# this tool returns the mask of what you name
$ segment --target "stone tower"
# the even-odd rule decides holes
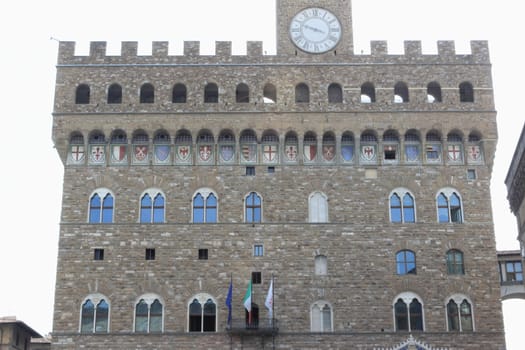
[[[53,119],[53,141],[65,168],[53,331],[54,349],[265,349],[504,349],[504,340],[489,186],[497,137],[488,43],[472,42],[472,54],[456,56],[453,42],[438,42],[438,54],[422,55],[420,42],[406,42],[404,55],[389,55],[385,41],[372,42],[370,55],[353,55],[350,0],[277,0],[277,55],[263,55],[261,42],[248,42],[246,56],[232,55],[230,42],[217,42],[215,56],[201,56],[198,42],[184,42],[184,55],[169,55],[167,42],[154,42],[151,56],[138,56],[136,42],[122,42],[121,55],[106,55],[106,43],[92,41],[89,56],[75,56],[73,42],[60,42]]]

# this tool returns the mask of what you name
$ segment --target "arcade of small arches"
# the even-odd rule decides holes
[[[285,164],[391,164],[444,164],[457,165],[470,164],[479,165],[484,163],[482,144],[482,135],[475,130],[466,135],[458,129],[451,130],[444,136],[441,131],[433,129],[423,135],[416,129],[408,129],[403,136],[396,130],[390,129],[380,135],[374,130],[365,130],[357,138],[352,131],[345,131],[336,136],[335,132],[327,131],[320,138],[315,131],[309,131],[300,137],[295,131],[289,131],[284,135],[279,135],[275,130],[266,130],[259,136],[251,129],[245,129],[238,135],[227,129],[222,130],[216,138],[211,131],[204,129],[193,135],[188,130],[180,129],[173,137],[166,130],[157,130],[152,137],[143,129],[135,130],[130,137],[123,129],[116,129],[108,137],[100,130],[91,131],[86,140],[83,134],[77,130],[70,135],[67,164],[72,165],[125,165],[174,165],[200,164],[204,165],[227,164],[266,165]]]
[[[409,86],[404,82],[399,81],[393,86],[393,103],[406,103],[410,101]],[[106,96],[106,104],[123,104],[123,87],[116,82],[107,87]],[[377,103],[376,97],[376,86],[371,82],[366,82],[360,86],[360,103]],[[140,88],[138,100],[142,104],[152,104],[156,102],[155,86],[151,83],[144,83]],[[187,86],[182,83],[176,83],[173,87],[171,93],[171,102],[175,104],[187,103],[189,99]],[[443,98],[441,85],[435,81],[429,83],[426,88],[428,103],[443,103]],[[203,91],[203,103],[219,103],[220,96],[219,87],[216,83],[207,83]],[[83,83],[76,87],[75,94],[75,104],[91,104],[91,89],[90,85]],[[343,103],[344,99],[342,86],[337,83],[332,83],[328,86],[326,94],[328,103]],[[460,102],[474,102],[474,88],[471,82],[460,82],[457,88]],[[305,83],[298,83],[294,89],[295,103],[310,103],[310,86]],[[246,83],[240,83],[235,88],[235,103],[251,103],[250,88]],[[278,98],[276,86],[268,82],[263,89],[263,103],[276,103]]]

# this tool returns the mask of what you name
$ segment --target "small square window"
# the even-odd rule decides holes
[[[252,283],[255,284],[261,284],[262,282],[262,273],[260,272],[252,272]]]
[[[275,167],[271,166],[267,168],[267,172],[271,174],[275,173]]]
[[[467,172],[467,179],[470,180],[475,180],[477,177],[476,170],[474,169],[468,169]]]
[[[255,167],[249,166],[247,167],[246,168],[246,176],[255,176]]]
[[[253,250],[253,256],[257,257],[265,255],[264,254],[264,249],[263,245],[257,244],[259,245],[254,245]]]
[[[146,248],[145,253],[145,260],[155,260],[155,249],[153,248]]]
[[[199,260],[208,260],[208,249],[199,249],[198,252],[198,256]]]
[[[104,249],[94,249],[94,260],[100,261],[104,260]]]

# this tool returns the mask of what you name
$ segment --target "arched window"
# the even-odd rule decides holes
[[[311,307],[311,332],[333,332],[332,323],[332,309],[331,305],[327,302],[323,301],[316,301]]]
[[[408,292],[402,294],[395,299],[394,308],[395,327],[397,331],[423,331],[424,327],[423,306],[418,296],[413,293]]]
[[[140,103],[145,103],[149,104],[154,103],[154,89],[153,85],[149,83],[146,83],[141,86],[140,91]]]
[[[165,211],[165,197],[160,191],[155,189],[152,189],[145,192],[142,196],[140,200],[140,223],[164,223]]]
[[[188,315],[189,317],[188,332],[215,332],[217,324],[217,310],[216,303],[212,297],[206,294],[199,294],[194,297],[188,306]]]
[[[209,83],[205,86],[204,93],[204,103],[218,103],[219,101],[219,93],[218,86],[214,83]]]
[[[236,86],[236,103],[249,103],[250,98],[249,97],[249,89],[248,85],[242,83]]]
[[[193,223],[217,223],[217,212],[218,208],[217,199],[215,193],[208,189],[201,189],[194,195],[193,200]]]
[[[328,203],[326,195],[320,192],[313,192],[309,197],[309,223],[324,223],[328,222]]]
[[[399,136],[397,132],[393,130],[387,130],[383,135],[383,161],[386,163],[397,163],[399,160],[399,156],[398,152],[399,148]]]
[[[472,84],[468,82],[462,82],[459,86],[460,102],[474,102],[474,90]]]
[[[396,266],[397,274],[400,275],[412,274],[416,274],[416,256],[414,252],[410,250],[402,250],[396,253]]]
[[[286,161],[291,162],[296,162],[297,160],[298,148],[298,138],[295,132],[290,131],[286,134],[285,139],[284,149],[284,153]]]
[[[438,222],[443,223],[463,223],[463,212],[460,195],[452,189],[447,188],[440,191],[437,196]]]
[[[309,87],[305,83],[301,83],[295,86],[295,102],[298,103],[308,103],[310,102],[310,98]]]
[[[250,223],[260,223],[262,220],[262,200],[260,196],[255,192],[251,192],[245,199],[245,222]]]
[[[461,295],[453,295],[448,301],[446,307],[447,313],[447,317],[448,331],[465,332],[474,331],[473,322],[472,305],[470,301],[465,296]]]
[[[276,164],[279,160],[279,138],[276,132],[272,130],[266,130],[262,135],[261,142],[262,144],[263,162],[267,164]]]
[[[447,151],[448,161],[451,163],[457,163],[461,164],[463,161],[463,141],[462,136],[456,132],[452,132],[447,135]]]
[[[343,101],[343,92],[340,84],[333,83],[329,85],[328,90],[328,102],[331,103],[342,103]]]
[[[317,255],[315,258],[315,275],[322,276],[328,275],[327,274],[327,257],[323,255]]]
[[[421,145],[420,138],[417,131],[413,130],[409,130],[405,135],[405,162],[416,162],[420,161]]]
[[[427,89],[427,102],[430,103],[438,103],[442,102],[442,94],[440,85],[436,82],[432,82],[428,84]]]
[[[361,87],[361,103],[372,103],[376,102],[376,97],[375,88],[374,84],[373,84],[369,82],[365,82]]]
[[[81,84],[77,86],[75,96],[75,104],[89,104],[90,102],[90,87],[86,84]]]
[[[413,195],[406,189],[401,188],[393,191],[390,196],[390,221],[393,223],[414,223],[416,219],[415,216],[415,203]]]
[[[114,198],[108,189],[101,188],[95,191],[90,198],[89,205],[89,215],[88,222],[93,224],[96,223],[113,223]]]
[[[460,250],[454,249],[452,249],[446,252],[447,273],[450,275],[463,275],[465,272],[464,267],[464,263],[463,254]]]
[[[425,145],[426,153],[426,161],[430,163],[440,163],[442,158],[442,150],[441,137],[437,131],[429,131],[426,136],[426,147]]]
[[[186,103],[187,101],[187,89],[185,85],[180,83],[178,83],[174,85],[172,92],[172,102],[175,103]]]
[[[346,131],[342,134],[341,139],[341,157],[343,161],[343,162],[348,163],[353,162],[354,158],[355,149],[354,138],[352,133],[348,131]]]
[[[377,137],[373,131],[368,130],[362,133],[360,138],[361,148],[360,155],[360,159],[362,163],[377,163]]]
[[[405,103],[409,102],[409,93],[408,86],[403,82],[399,82],[395,84],[394,89],[394,103]]]
[[[276,87],[272,84],[268,83],[264,86],[263,93],[263,99],[264,103],[268,103],[272,104],[277,102],[277,94]]]
[[[107,99],[107,103],[110,104],[121,104],[122,102],[122,88],[119,84],[113,83],[115,84],[110,85],[108,89]]]
[[[157,333],[163,331],[163,303],[157,295],[151,294],[147,294],[140,297],[138,301],[135,305],[135,332],[140,333]]]
[[[336,156],[336,140],[334,135],[333,132],[327,132],[323,135],[322,144],[322,153],[323,161],[326,162],[335,162]]]
[[[80,333],[107,333],[109,330],[109,304],[106,297],[100,294],[94,294],[89,296],[88,296],[82,304],[81,310]]]
[[[317,157],[317,137],[314,132],[309,131],[304,135],[303,144],[303,157],[304,155],[303,161],[306,163],[311,163],[316,161]]]

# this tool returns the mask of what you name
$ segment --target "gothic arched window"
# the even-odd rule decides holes
[[[390,197],[390,221],[393,223],[415,223],[415,203],[413,195],[406,189],[401,188],[393,191]]]
[[[194,195],[193,200],[193,223],[217,223],[217,213],[218,207],[217,198],[214,192],[208,189],[201,189]]]
[[[158,190],[152,189],[145,192],[142,196],[140,200],[140,223],[165,223],[165,196]]]
[[[328,201],[326,195],[320,192],[313,192],[309,197],[309,223],[324,223],[328,222]]]
[[[331,305],[327,302],[323,301],[316,301],[311,307],[311,332],[333,332],[332,323],[332,309]]]
[[[81,307],[81,316],[80,333],[107,333],[109,330],[109,304],[105,296],[98,294],[94,294],[87,297]]]
[[[163,303],[161,302],[159,297],[153,294],[147,294],[142,296],[141,296],[135,306],[135,332],[140,333],[157,333],[163,331]]]
[[[437,196],[438,222],[443,223],[463,223],[463,210],[460,196],[455,190],[448,188],[441,190]]]
[[[395,299],[394,308],[395,327],[396,331],[423,331],[424,329],[423,306],[418,296],[412,293],[403,293]]]
[[[113,223],[114,198],[110,191],[102,188],[95,191],[90,198],[89,207],[88,223]]]
[[[188,315],[189,317],[188,332],[216,332],[217,318],[216,304],[212,297],[206,294],[199,294],[192,299],[188,306],[189,310]]]
[[[466,332],[474,330],[473,324],[472,305],[470,301],[466,297],[462,295],[455,295],[450,298],[446,306],[447,316],[448,331],[453,331]]]

